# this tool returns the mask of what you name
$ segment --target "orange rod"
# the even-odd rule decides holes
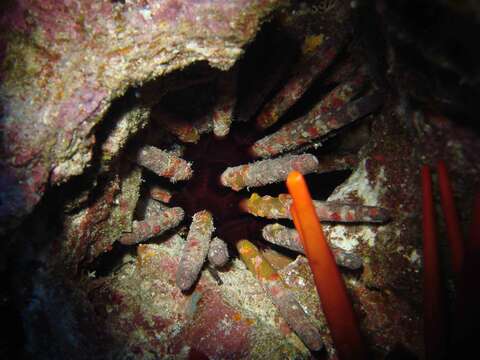
[[[432,186],[430,168],[426,165],[421,168],[423,207],[423,252],[424,274],[424,339],[425,343],[426,359],[438,359],[443,353],[446,338],[445,333],[445,325],[444,310],[440,274],[440,268],[438,252],[438,246],[435,225],[435,219],[432,192]]]
[[[464,245],[462,237],[457,212],[455,206],[452,188],[446,165],[444,161],[439,161],[437,167],[439,182],[441,202],[446,223],[448,238],[450,246],[452,261],[452,269],[456,277],[457,281],[462,270],[464,255]]]
[[[319,221],[307,186],[301,173],[294,171],[289,174],[287,181],[287,186],[292,197],[294,210],[292,214],[296,224],[297,230],[303,239],[305,249],[314,278],[316,286],[339,359],[368,359],[367,354],[350,299],[349,299],[346,288],[331,251],[326,241],[321,225]]]

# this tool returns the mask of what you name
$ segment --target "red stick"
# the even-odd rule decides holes
[[[331,251],[327,243],[319,221],[308,189],[302,174],[293,170],[289,175],[287,181],[287,186],[292,197],[294,210],[292,216],[302,239],[312,272],[314,276],[315,283],[339,359],[360,359],[367,359],[367,352],[362,339],[352,305],[348,296],[346,288]]]
[[[448,238],[450,246],[452,261],[452,269],[456,277],[458,281],[462,269],[464,257],[464,245],[462,237],[457,212],[455,206],[452,188],[446,165],[444,161],[439,161],[437,167],[442,207],[446,223]]]
[[[424,339],[425,343],[426,359],[436,359],[443,354],[444,346],[446,341],[445,328],[444,308],[440,275],[438,248],[435,226],[435,221],[430,168],[425,165],[421,169],[423,204],[423,251],[424,273]]]

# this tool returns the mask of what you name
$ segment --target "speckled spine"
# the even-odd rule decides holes
[[[254,187],[266,185],[286,180],[287,176],[291,171],[296,170],[304,174],[313,173],[318,167],[318,161],[316,157],[310,154],[304,154],[300,155],[288,155],[274,159],[270,159],[228,168],[221,174],[221,184],[231,188],[236,191],[238,191],[246,187]]]
[[[315,209],[320,221],[329,222],[356,222],[383,223],[389,220],[389,215],[387,210],[379,207],[367,206],[352,204],[346,204],[334,202],[327,202],[314,200]],[[248,200],[244,201],[241,205],[244,210],[253,215],[263,217],[270,219],[292,219],[289,209],[292,203],[292,197],[288,194],[281,194],[277,197],[273,197],[268,195],[264,196],[260,196],[255,192]]]
[[[187,237],[178,268],[176,274],[176,285],[183,291],[187,291],[193,286],[199,275],[208,253],[211,237],[214,230],[213,221],[213,217],[209,212],[204,210],[194,214]]]
[[[304,249],[297,231],[295,229],[291,229],[280,224],[271,224],[264,227],[262,231],[263,238],[270,243],[289,249],[302,254],[305,254]],[[329,244],[337,264],[352,270],[357,270],[363,266],[363,261],[361,257],[351,252],[348,252],[342,249]]]
[[[195,120],[194,119],[193,125],[199,135],[212,133],[213,131],[213,120],[211,114],[207,114],[207,115],[201,117]]]
[[[136,161],[140,165],[152,171],[160,176],[169,178],[171,182],[190,179],[193,174],[190,163],[166,151],[147,145],[139,149]]]
[[[260,283],[262,287],[279,311],[289,326],[299,337],[309,349],[316,351],[321,349],[323,345],[319,332],[305,313],[293,294],[286,286],[279,275],[262,255],[253,243],[247,240],[241,240],[237,242],[236,246],[242,260]]]
[[[200,136],[199,132],[192,123],[171,114],[165,111],[159,110],[155,110],[154,114],[154,121],[159,124],[163,127],[170,133],[175,136],[181,141],[185,143],[195,143],[199,140]]]
[[[229,257],[228,248],[226,243],[221,239],[216,237],[212,239],[208,252],[208,259],[211,264],[216,267],[221,267],[227,264]]]
[[[159,216],[161,213],[169,208],[161,202],[158,201],[152,198],[149,198],[143,201],[145,201],[145,219],[147,219],[155,216]]]
[[[170,208],[163,211],[142,221],[133,221],[132,232],[123,234],[118,241],[125,245],[133,245],[147,240],[179,225],[179,223],[184,219],[184,211],[178,207]]]
[[[185,153],[186,148],[184,144],[182,143],[173,143],[168,149],[168,151],[169,153],[178,157],[183,157]]]
[[[341,109],[344,106],[356,96],[365,88],[367,82],[366,69],[361,67],[353,78],[337,86],[328,93],[307,115],[308,118],[316,118],[324,114]]]
[[[238,70],[235,68],[219,78],[217,85],[217,89],[218,101],[213,110],[212,118],[213,122],[213,131],[216,136],[221,137],[228,135],[233,118],[233,112],[236,100],[236,91]]]
[[[352,55],[345,59],[339,64],[334,64],[335,67],[331,73],[322,80],[325,84],[336,84],[341,83],[347,80],[352,77],[358,68],[358,64],[354,60]]]
[[[197,118],[189,122],[182,120],[177,121],[177,123],[168,125],[168,129],[170,133],[175,135],[182,143],[187,143],[194,144],[198,142],[202,134],[208,134],[213,132],[213,117],[211,113]]]
[[[171,199],[172,195],[172,194],[169,190],[157,185],[153,185],[149,190],[150,196],[151,197],[156,200],[165,203],[169,203]]]
[[[316,172],[319,173],[326,173],[334,171],[344,170],[349,169],[353,169],[357,164],[359,160],[357,154],[337,154],[339,155],[328,154],[328,155],[317,157],[319,161],[319,166]]]
[[[347,105],[350,100],[360,93],[360,91],[364,88],[366,81],[365,71],[361,69],[353,79],[336,87],[330,92],[307,114],[287,124],[277,131],[259,140],[253,144],[251,151],[254,156],[264,158],[274,156],[290,150],[295,149],[313,140],[326,135],[329,131],[334,130],[349,123],[366,114],[362,107],[362,103],[357,104],[358,110],[353,104]],[[340,117],[338,124],[329,122],[329,118],[335,114]],[[349,108],[345,111],[340,110],[345,106]],[[371,111],[367,106],[367,113]]]
[[[142,181],[142,169],[135,165],[134,168],[126,174],[122,174],[121,181],[121,191],[115,202],[119,205],[114,208],[112,215],[112,220],[116,218],[118,222],[114,225],[119,228],[121,232],[131,231],[132,227],[134,212],[136,206],[140,195],[140,188]]]
[[[315,78],[327,68],[336,56],[338,49],[331,41],[327,41],[322,45],[314,55],[296,65],[293,75],[287,83],[276,95],[271,101],[266,104],[257,118],[257,125],[261,128],[267,128],[271,126],[296,102],[297,102],[309,87]]]
[[[102,153],[100,166],[102,172],[108,171],[117,158],[117,157],[128,142],[128,140],[146,126],[149,120],[151,112],[151,109],[144,106],[135,106],[134,108],[119,116],[117,121],[114,125],[112,130],[101,146]]]

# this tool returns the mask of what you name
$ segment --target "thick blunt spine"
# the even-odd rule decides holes
[[[159,109],[154,112],[154,120],[159,124],[165,128],[168,132],[175,136],[181,141],[185,143],[195,143],[199,141],[200,135],[198,131],[192,123],[167,112]]]
[[[176,274],[176,284],[183,292],[191,288],[197,279],[200,273],[208,253],[211,237],[214,230],[213,219],[212,215],[207,211],[203,210],[194,214],[187,237],[178,268]]]
[[[305,254],[301,240],[298,233],[295,229],[291,229],[279,224],[272,224],[264,227],[262,233],[264,239],[269,242],[302,254]],[[354,253],[346,251],[340,248],[330,245],[331,249],[337,264],[346,268],[353,270],[357,270],[363,266],[363,261],[361,257]]]
[[[384,223],[390,219],[389,213],[386,209],[379,207],[320,201],[314,200],[313,202],[319,220],[325,222],[339,222],[354,223],[352,222]],[[243,210],[255,216],[264,217],[270,219],[292,219],[290,209],[292,202],[292,197],[288,194],[281,194],[277,197],[267,196],[259,196],[256,192],[247,200],[243,201],[241,205]]]
[[[179,225],[184,217],[184,211],[178,207],[168,208],[149,217],[142,221],[133,221],[132,232],[123,234],[119,240],[120,243],[127,245],[136,244],[147,240]]]
[[[152,186],[151,186],[149,190],[150,196],[152,198],[163,203],[169,203],[171,199],[172,195],[171,191],[160,186],[156,185]]]
[[[262,287],[279,311],[289,326],[299,337],[304,342],[306,346],[312,350],[320,350],[323,345],[320,335],[316,327],[312,323],[292,293],[286,286],[279,275],[262,255],[256,246],[248,240],[241,240],[237,242],[236,246],[242,260],[260,283]]]
[[[208,259],[211,264],[216,267],[220,267],[225,266],[229,259],[229,254],[227,244],[221,238],[215,237],[211,241],[208,253]]]
[[[307,90],[315,78],[327,68],[336,56],[338,49],[332,45],[332,42],[328,41],[320,47],[317,53],[306,60],[297,64],[293,75],[287,83],[276,95],[271,101],[267,103],[257,118],[257,125],[261,128],[267,128],[273,125],[292,105],[298,101]]]
[[[381,96],[377,94],[367,96],[363,97],[348,104],[338,110],[316,117],[311,118],[307,116],[295,121],[281,129],[277,132],[261,139],[252,146],[251,151],[254,156],[263,157],[270,157],[306,145],[312,141],[323,137],[333,130],[337,130],[376,110],[381,104],[383,100]]]
[[[139,149],[136,160],[138,164],[150,170],[160,176],[169,178],[172,183],[180,180],[189,180],[193,174],[190,163],[168,152],[155,147],[146,145]]]
[[[236,66],[235,68],[222,76],[217,83],[217,91],[218,101],[213,110],[212,118],[213,122],[213,131],[216,136],[221,137],[228,135],[233,118],[233,113],[235,105],[236,99],[237,78],[238,74],[238,69]]]
[[[221,182],[223,186],[229,187],[236,191],[238,191],[246,187],[257,187],[279,182],[286,180],[287,176],[291,171],[296,170],[304,174],[313,173],[318,167],[318,161],[315,156],[308,154],[300,155],[289,155],[270,160],[265,160],[239,166],[227,168],[221,176]]]

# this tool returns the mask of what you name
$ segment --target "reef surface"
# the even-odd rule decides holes
[[[36,358],[54,359],[257,358],[335,358],[335,352],[306,258],[298,251],[271,244],[262,237],[262,227],[273,222],[292,228],[282,180],[293,166],[304,169],[313,195],[326,209],[324,231],[335,252],[372,358],[422,356],[422,265],[420,165],[447,161],[459,209],[472,209],[472,193],[478,188],[480,143],[477,134],[449,116],[435,99],[418,93],[418,81],[402,75],[407,67],[397,43],[398,34],[384,23],[392,10],[380,0],[376,9],[361,1],[323,0],[288,4],[284,1],[265,0],[67,1],[18,0],[5,3],[0,21],[1,98],[0,219],[2,250],[0,268],[9,284],[0,307],[10,331],[0,355],[18,355],[19,349]],[[262,282],[239,257],[234,247],[244,237],[254,243],[276,277],[274,283]],[[288,312],[270,290],[278,287],[301,307],[302,323],[319,330],[310,347],[321,352],[307,349],[310,338],[294,327]],[[179,288],[179,269],[189,271],[188,285]],[[207,253],[206,245],[214,235],[219,253]],[[208,221],[191,221],[202,210],[209,210]],[[472,214],[466,210],[459,213],[465,229]],[[342,255],[356,265],[350,268],[341,263]],[[373,209],[363,221],[350,221]],[[444,238],[445,226],[440,222],[439,235]],[[190,251],[201,242],[201,251]]]

